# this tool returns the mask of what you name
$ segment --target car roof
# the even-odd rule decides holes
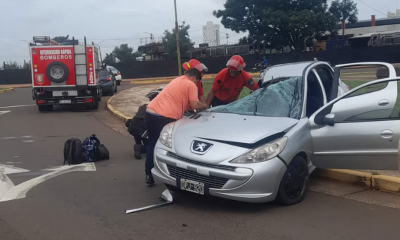
[[[299,76],[299,77],[303,76],[303,73],[306,68],[310,65],[317,62],[324,64],[327,64],[327,62],[319,61],[305,61],[303,62],[289,63],[271,66],[272,67],[267,68],[263,77],[263,82],[282,77],[290,77]]]

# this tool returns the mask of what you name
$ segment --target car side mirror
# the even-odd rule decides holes
[[[331,126],[334,126],[335,124],[335,114],[331,113],[326,115],[325,114],[324,120],[324,124]]]

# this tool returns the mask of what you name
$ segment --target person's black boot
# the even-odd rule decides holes
[[[142,145],[135,144],[134,147],[134,157],[137,159],[141,159],[141,151]]]
[[[146,175],[145,183],[148,185],[154,185],[155,181],[154,183],[154,179],[152,175]]]
[[[141,145],[141,151],[140,151],[142,154],[147,153],[147,146]]]

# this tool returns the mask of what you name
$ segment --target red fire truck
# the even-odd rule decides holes
[[[99,80],[98,71],[103,67],[100,63],[98,48],[93,45],[86,45],[86,36],[83,45],[73,38],[72,40],[62,43],[55,42],[49,37],[33,37],[33,41],[30,45],[31,64],[32,74],[32,98],[35,100],[40,112],[47,111],[52,111],[54,105],[60,105],[83,104],[88,109],[97,109],[102,93],[99,84]]]

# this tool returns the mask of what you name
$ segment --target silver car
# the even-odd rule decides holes
[[[296,204],[302,200],[306,192],[310,173],[317,167],[327,169],[398,169],[398,148],[400,129],[398,80],[394,67],[385,63],[359,63],[340,65],[332,69],[328,63],[319,61],[274,66],[268,69],[259,83],[262,88],[235,102],[225,106],[219,106],[167,125],[163,130],[155,149],[153,176],[174,191],[187,191],[202,195],[209,195],[239,201],[256,203],[277,200],[286,205]],[[388,78],[369,82],[350,91],[338,76],[342,67],[349,67],[358,65],[381,65],[388,68]]]

